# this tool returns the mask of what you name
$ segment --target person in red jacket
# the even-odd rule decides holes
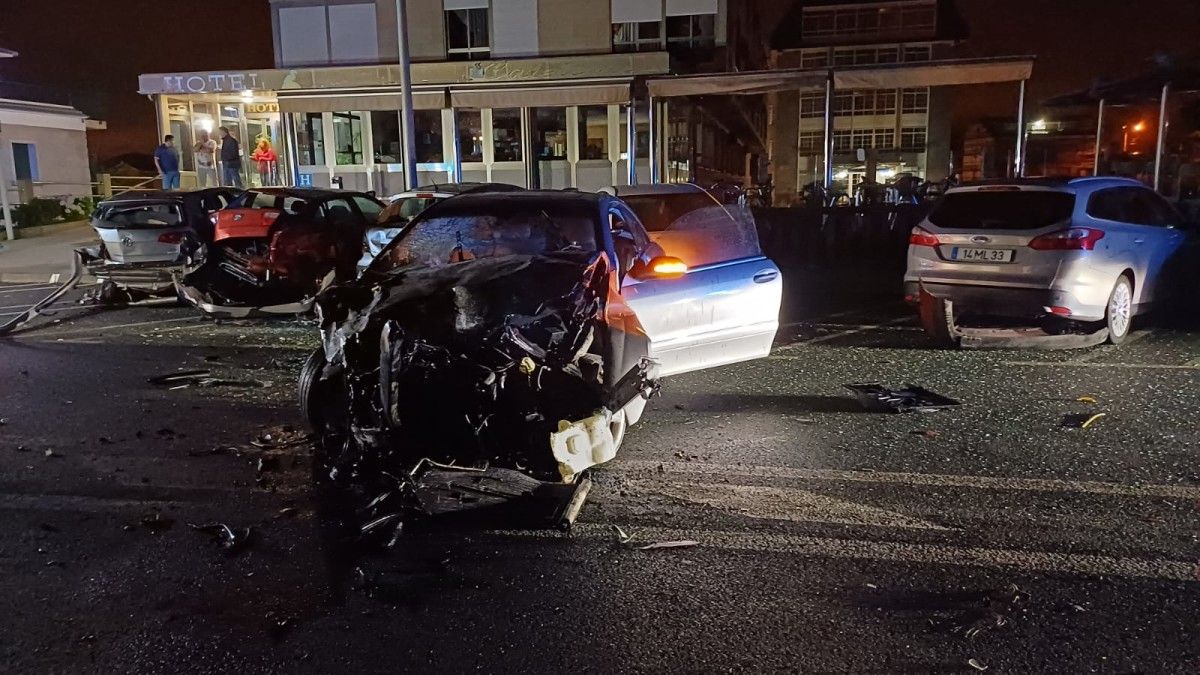
[[[269,140],[265,138],[261,138],[258,142],[257,146],[250,158],[257,162],[260,180],[260,184],[265,186],[274,184],[273,175],[274,177],[277,165],[277,155],[272,148]]]

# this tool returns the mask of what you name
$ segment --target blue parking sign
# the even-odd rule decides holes
[[[312,174],[304,174],[302,173],[298,175],[297,185],[301,187],[313,187],[313,179]]]

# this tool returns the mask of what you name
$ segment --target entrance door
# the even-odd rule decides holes
[[[269,115],[252,116],[248,115],[246,121],[246,140],[244,144],[244,150],[246,161],[246,172],[249,185],[258,187],[284,184],[281,172],[282,158],[282,146],[280,140],[278,115]],[[253,155],[262,145],[262,141],[266,141],[266,146],[275,157],[274,161],[261,161],[253,159]]]

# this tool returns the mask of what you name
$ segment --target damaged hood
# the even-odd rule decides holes
[[[359,332],[372,324],[394,321],[411,334],[442,345],[468,346],[485,333],[503,324],[509,316],[534,313],[547,301],[568,293],[580,280],[582,274],[600,254],[572,253],[553,255],[511,255],[477,259],[441,266],[414,266],[386,275],[368,273],[354,284],[335,286],[319,296],[317,302],[323,331],[337,330],[345,335]],[[326,344],[327,353],[336,353],[341,345]]]

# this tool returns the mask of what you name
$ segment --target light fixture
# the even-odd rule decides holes
[[[214,125],[212,119],[208,118],[200,118],[198,122],[199,127],[206,132],[210,133],[213,131]]]
[[[1031,129],[1035,131],[1042,131],[1046,130],[1047,126],[1045,119],[1039,119],[1034,121],[1031,125]]]
[[[1138,121],[1133,127],[1133,132],[1141,132],[1145,130],[1146,124],[1142,121]]]

